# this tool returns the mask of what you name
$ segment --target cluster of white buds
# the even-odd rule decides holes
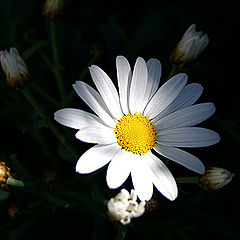
[[[234,173],[232,173],[227,170],[222,168],[208,166],[206,170],[204,175],[200,177],[200,185],[204,190],[209,191],[213,191],[217,190],[221,188],[227,184],[231,182],[234,175]]]
[[[3,70],[5,72],[7,80],[8,85],[9,85],[14,88],[23,88],[28,81],[29,77],[29,73],[26,65],[22,58],[20,57],[19,53],[16,48],[11,48],[9,52],[9,54],[7,50],[3,51],[0,51],[0,59]]]
[[[48,0],[44,3],[43,8],[43,14],[48,17],[53,18],[61,14],[63,9],[63,0]]]
[[[112,220],[121,222],[124,226],[125,225],[131,222],[131,218],[135,218],[140,216],[144,213],[145,209],[145,201],[143,201],[138,204],[137,200],[137,196],[135,192],[135,190],[131,190],[131,195],[127,190],[123,189],[122,189],[120,193],[115,196],[115,197],[110,199],[108,202],[108,213],[110,217]]]
[[[207,46],[209,42],[209,40],[207,34],[202,35],[204,34],[201,32],[197,32],[196,29],[196,25],[192,24],[187,30],[184,34],[182,38],[172,53],[171,57],[172,61],[176,64],[180,64],[185,65],[194,62],[201,53]]]

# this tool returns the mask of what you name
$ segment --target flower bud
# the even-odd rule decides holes
[[[228,170],[221,168],[208,166],[203,176],[200,177],[200,185],[204,190],[209,191],[213,191],[217,190],[221,188],[227,184],[231,182],[234,175],[234,173],[230,173]]]
[[[10,172],[9,172],[10,170],[7,166],[6,167],[4,162],[0,162],[0,188],[4,188],[5,185],[7,181],[9,176],[10,176]]]
[[[145,201],[141,202],[138,204],[136,200],[137,200],[137,196],[135,192],[135,190],[131,190],[131,194],[129,194],[127,190],[123,189],[122,189],[120,193],[115,196],[115,197],[110,199],[108,202],[108,213],[111,219],[115,221],[121,222],[124,225],[129,224],[131,220],[131,218],[135,218],[140,216],[144,213],[145,209],[144,207],[145,205]]]
[[[43,8],[43,14],[46,16],[51,18],[52,19],[57,16],[61,14],[63,9],[63,0],[48,0],[44,3]]]
[[[29,79],[29,73],[26,65],[22,58],[20,56],[16,48],[11,48],[8,54],[7,50],[4,51],[0,51],[0,58],[2,67],[4,72],[5,72],[8,85],[9,85],[14,88],[22,88],[25,86]]]
[[[207,34],[202,35],[202,32],[197,32],[196,29],[196,25],[192,24],[187,30],[184,34],[182,38],[172,53],[171,58],[172,61],[176,64],[180,64],[184,65],[189,64],[195,61],[197,58],[206,47],[208,44],[209,40]]]

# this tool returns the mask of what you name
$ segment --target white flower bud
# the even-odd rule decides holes
[[[6,74],[7,82],[11,87],[18,88],[23,88],[28,80],[29,76],[29,73],[26,65],[22,58],[20,56],[16,48],[11,48],[8,54],[7,50],[4,51],[0,51],[0,59],[3,70]]]
[[[209,191],[213,191],[217,190],[221,188],[227,184],[231,182],[234,175],[234,173],[231,173],[227,170],[222,168],[214,167],[208,167],[204,175],[200,177],[200,186],[205,190]]]
[[[202,35],[202,32],[197,32],[196,29],[196,25],[192,24],[187,30],[180,41],[177,45],[172,54],[171,57],[174,63],[179,64],[184,64],[182,65],[188,64],[194,62],[201,53],[206,47],[208,45],[209,41],[207,34]]]

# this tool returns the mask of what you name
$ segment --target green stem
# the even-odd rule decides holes
[[[53,72],[54,72],[58,87],[61,100],[62,101],[64,100],[66,96],[65,92],[65,88],[64,88],[62,76],[60,72],[60,64],[58,52],[57,43],[56,35],[55,24],[54,20],[50,20],[50,33],[51,41],[52,51],[54,62],[54,67]]]
[[[199,177],[197,176],[193,176],[195,177],[182,177],[176,178],[176,181],[179,183],[199,183]]]
[[[24,187],[25,186],[23,182],[19,180],[9,177],[10,178],[8,178],[6,183],[9,185],[11,185],[19,187]]]
[[[167,78],[168,80],[170,78],[179,72],[180,68],[175,64],[173,64],[170,72]]]
[[[124,227],[122,226],[120,227],[119,227],[115,240],[123,240],[126,234],[127,228],[125,225]]]
[[[23,181],[16,179],[15,179],[10,176],[10,178],[9,176],[6,183],[9,185],[11,185],[17,187],[25,188],[29,189],[33,189],[37,186],[33,183],[28,181]]]
[[[84,68],[79,77],[78,78],[81,82],[84,79],[88,72],[88,67],[94,63],[98,58],[100,56],[95,57],[91,58]],[[65,105],[68,105],[72,100],[74,96],[75,92],[73,89],[72,89],[67,99],[66,100]]]
[[[57,107],[59,104],[55,99],[51,97],[48,93],[36,84],[33,82],[32,81],[31,86],[39,95],[40,95],[55,106]]]
[[[33,107],[38,114],[45,122],[54,134],[60,141],[71,154],[76,158],[78,158],[78,154],[76,151],[66,139],[57,128],[50,118],[48,117],[36,100],[31,93],[28,88],[25,88],[21,90],[24,95],[29,102]]]

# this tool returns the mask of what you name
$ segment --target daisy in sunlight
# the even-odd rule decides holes
[[[75,137],[84,142],[96,144],[83,154],[79,159],[76,165],[76,172],[83,174],[91,173],[109,163],[107,170],[106,179],[108,187],[112,189],[120,187],[130,175],[136,193],[141,201],[150,200],[153,193],[153,184],[167,199],[174,200],[177,196],[178,192],[175,180],[171,173],[166,166],[155,154],[155,152],[199,174],[203,174],[205,170],[203,163],[196,157],[180,148],[206,147],[216,143],[221,139],[217,133],[208,129],[194,126],[210,117],[215,111],[214,105],[208,102],[194,105],[204,89],[197,83],[186,85],[188,76],[183,73],[175,75],[158,88],[161,75],[161,63],[156,59],[151,59],[146,62],[138,56],[132,73],[129,63],[125,57],[119,55],[116,59],[117,77],[119,93],[107,74],[100,68],[94,65],[89,68],[91,76],[98,91],[81,81],[77,81],[73,86],[76,92],[82,99],[97,115],[80,110],[69,108],[61,109],[55,113],[55,120],[64,125],[79,130]]]

